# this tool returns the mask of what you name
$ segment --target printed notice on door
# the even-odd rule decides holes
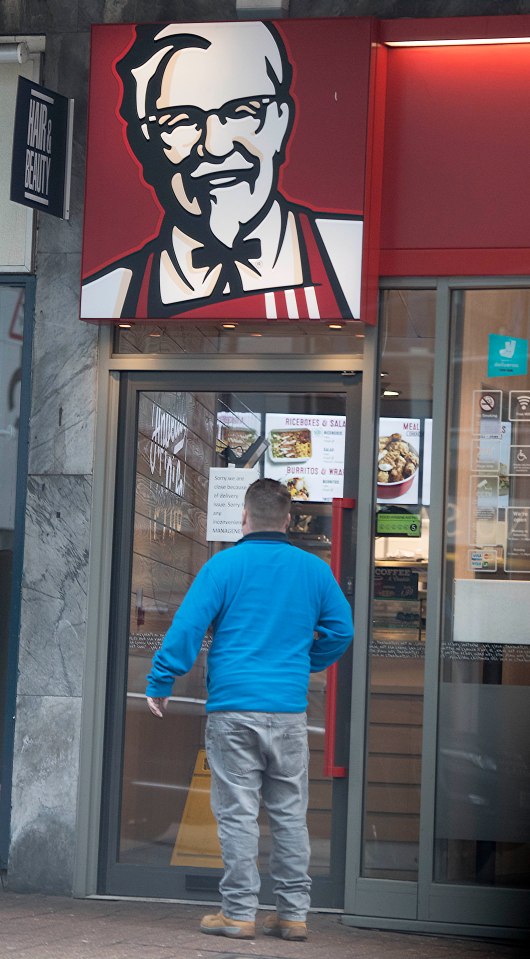
[[[530,573],[530,506],[507,507],[507,535],[505,565],[505,572],[515,572]]]
[[[207,540],[213,542],[235,542],[242,537],[241,521],[245,494],[248,488],[259,476],[259,468],[249,469],[227,468],[210,468],[209,479],[207,518]]]
[[[473,390],[472,420],[472,434],[487,440],[495,439],[500,440],[502,435],[501,422],[502,391],[496,390]]]
[[[499,476],[483,476],[479,474],[470,476],[470,517],[469,540],[470,545],[477,547],[488,546],[496,546],[497,540],[498,505],[499,495]]]

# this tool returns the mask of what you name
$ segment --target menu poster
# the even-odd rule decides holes
[[[377,469],[377,501],[407,504],[417,504],[419,500],[420,436],[420,419],[404,418],[382,417],[379,421],[379,443]]]
[[[241,456],[256,439],[259,434],[261,421],[259,415],[250,411],[237,411],[225,410],[217,413],[217,451],[220,452],[228,447],[233,450],[236,456]]]
[[[343,492],[346,417],[341,415],[284,414],[270,413],[265,417],[265,435],[269,444],[265,456],[264,476],[285,483],[290,490],[293,501],[320,502],[331,502],[333,498],[342,496]]]

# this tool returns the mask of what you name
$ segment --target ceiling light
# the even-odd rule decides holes
[[[338,322],[334,322],[332,323],[328,323],[328,328],[331,329],[341,329],[343,328],[343,324]]]
[[[355,338],[365,338],[365,334],[361,333],[357,333],[356,335],[355,333]]]
[[[261,337],[263,334],[260,332],[251,332],[250,335],[252,337]]]
[[[392,390],[388,389],[385,389],[382,393],[383,398],[384,397],[392,397],[399,396],[401,392],[401,391]]]
[[[222,324],[222,328],[225,329],[234,329],[239,325],[235,322],[226,322]]]
[[[159,331],[153,331],[148,334],[151,337],[161,337],[161,332]]]
[[[530,42],[530,37],[516,37],[500,38],[497,37],[493,38],[474,38],[466,39],[462,38],[446,39],[406,40],[402,41],[384,41],[385,45],[391,47],[424,47],[447,46],[497,45],[504,44],[511,44],[526,43]]]
[[[132,323],[128,322],[121,322],[117,324],[120,329],[131,329],[132,327]]]
[[[381,377],[385,377],[389,375],[388,372],[384,371],[381,371],[380,374]]]

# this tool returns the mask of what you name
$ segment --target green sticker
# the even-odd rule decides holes
[[[376,519],[376,533],[380,535],[397,535],[411,537],[419,537],[421,534],[421,519],[420,515],[414,514],[391,513],[379,512]]]

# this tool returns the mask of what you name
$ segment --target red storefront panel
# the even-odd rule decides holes
[[[383,157],[380,273],[384,275],[517,274],[530,272],[530,180],[527,169],[530,152],[530,126],[527,121],[530,80],[530,43],[436,47],[388,48],[385,135]],[[486,18],[496,21],[498,35],[504,36],[502,18]],[[473,32],[470,27],[462,33],[468,36]]]

